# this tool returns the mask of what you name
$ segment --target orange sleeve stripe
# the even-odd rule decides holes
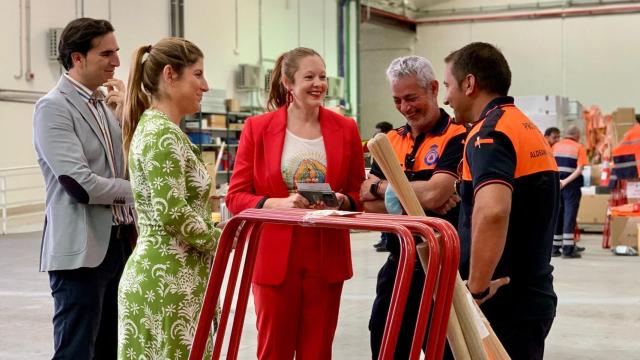
[[[475,140],[474,146],[479,147],[482,145],[480,144],[490,144],[494,143],[494,139],[490,138],[487,138],[483,139],[479,137]]]

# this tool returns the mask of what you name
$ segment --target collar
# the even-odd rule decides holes
[[[82,84],[68,75],[68,73],[63,74],[71,83],[74,87],[84,99],[88,101],[94,92],[92,91]]]
[[[514,98],[510,96],[503,96],[501,97],[497,97],[489,102],[481,113],[479,117],[476,122],[483,120],[489,115],[489,113],[498,108],[501,108],[505,106],[514,105]]]
[[[426,134],[438,136],[444,134],[448,127],[450,123],[450,117],[448,113],[443,109],[439,107],[440,115],[436,123],[430,130],[426,132]],[[406,136],[411,134],[411,129],[408,123],[403,126],[397,129],[397,131],[401,136]]]

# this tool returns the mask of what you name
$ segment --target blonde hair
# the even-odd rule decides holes
[[[158,97],[158,86],[163,69],[168,65],[180,76],[185,68],[194,64],[203,57],[202,51],[194,44],[186,39],[174,37],[169,37],[161,40],[154,45],[141,46],[134,52],[129,73],[127,93],[124,106],[122,135],[123,139],[123,149],[126,164],[132,138],[142,113],[150,106],[151,97]],[[148,53],[146,59],[142,58]]]

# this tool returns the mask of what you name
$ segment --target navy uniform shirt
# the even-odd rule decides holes
[[[510,276],[510,283],[500,288],[494,297],[482,304],[481,308],[490,321],[508,318],[531,319],[554,318],[557,300],[553,287],[552,267],[550,260],[555,221],[558,212],[559,198],[559,175],[551,149],[538,129],[514,104],[512,97],[499,97],[489,103],[469,132],[465,145],[462,172],[460,221],[458,229],[461,241],[461,257],[460,272],[463,279],[468,279],[471,242],[471,227],[475,193],[484,186],[497,183],[505,185],[512,190],[512,202],[505,247],[492,279]]]
[[[408,124],[397,129],[390,131],[387,135],[395,154],[409,181],[428,181],[435,173],[446,172],[457,178],[457,168],[462,158],[463,142],[466,135],[466,130],[463,126],[454,124],[449,116],[444,110],[440,108],[440,116],[434,127],[428,132],[419,134],[415,140],[411,135],[411,130]],[[447,220],[456,226],[458,218],[458,205],[443,216],[424,209],[428,216],[435,216]],[[387,234],[387,249],[396,256],[399,252],[399,244],[396,235]],[[378,165],[374,162],[371,168],[370,173],[382,179],[387,179]],[[418,146],[413,157],[411,155],[416,145]]]

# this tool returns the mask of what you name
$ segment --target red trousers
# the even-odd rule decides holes
[[[303,360],[314,359],[331,359],[332,344],[337,323],[343,282],[327,283],[322,277],[322,270],[320,264],[320,238],[309,234],[307,230],[303,236],[297,236],[295,229],[290,251],[287,270],[283,283],[276,286],[252,284],[257,316],[258,342],[257,355],[259,359],[285,360],[294,358]]]

